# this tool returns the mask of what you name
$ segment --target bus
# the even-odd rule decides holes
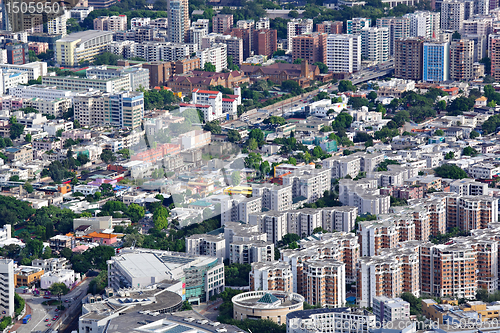
[[[31,314],[26,315],[25,318],[24,316],[22,320],[23,324],[27,324],[31,319]]]

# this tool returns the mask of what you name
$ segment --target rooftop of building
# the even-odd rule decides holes
[[[76,32],[68,35],[58,40],[58,42],[73,42],[79,40],[81,41],[79,42],[84,42],[89,40],[95,38],[106,35],[113,34],[113,32],[111,31],[85,30],[87,31]]]

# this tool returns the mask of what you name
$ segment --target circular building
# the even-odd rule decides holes
[[[280,324],[286,324],[286,314],[294,311],[303,310],[304,297],[296,293],[289,293],[278,291],[252,291],[237,295],[232,298],[233,308],[233,318],[238,320],[251,319],[268,319]]]

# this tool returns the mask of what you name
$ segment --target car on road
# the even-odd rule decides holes
[[[69,300],[68,299],[63,302],[68,303],[71,301]]]
[[[49,320],[49,318],[47,318],[46,317],[45,322],[48,322]]]
[[[60,310],[56,308],[55,311],[56,312],[58,312]]]
[[[49,327],[53,324],[49,323],[45,326]]]

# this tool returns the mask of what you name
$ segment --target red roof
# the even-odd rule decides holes
[[[180,103],[179,106],[184,107],[190,107],[203,108],[207,108],[212,107],[208,105],[194,104],[184,103]]]
[[[225,102],[234,102],[235,100],[236,99],[228,98],[223,98],[222,101]]]
[[[216,95],[220,93],[219,91],[213,91],[205,90],[193,89],[193,92],[204,94],[213,94],[211,95],[215,94]]]

